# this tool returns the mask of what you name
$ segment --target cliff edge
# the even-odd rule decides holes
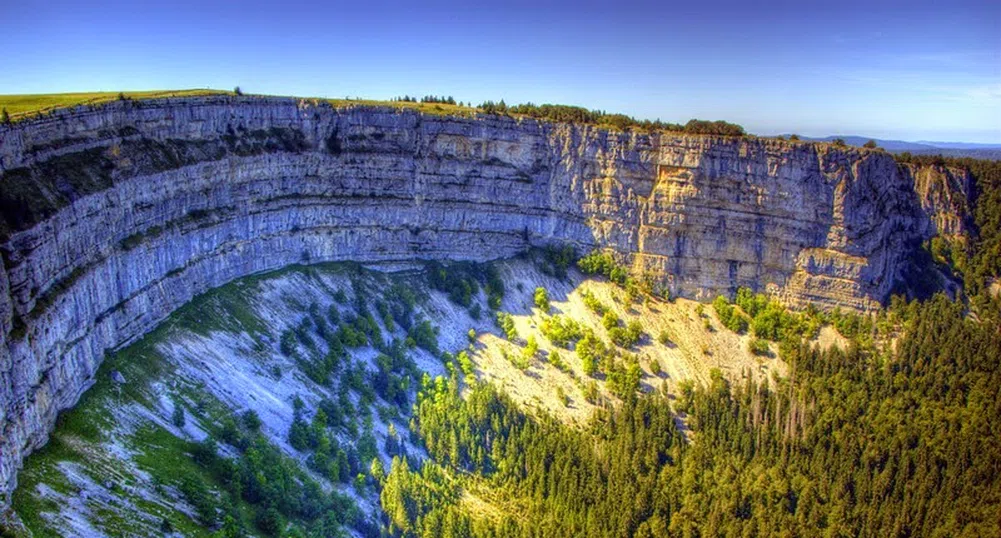
[[[703,300],[744,286],[773,294],[789,304],[870,309],[886,298],[919,243],[937,234],[959,236],[966,233],[970,176],[956,169],[900,165],[886,152],[785,140],[629,132],[488,115],[461,118],[379,107],[335,108],[326,103],[288,98],[212,96],[208,97],[116,102],[99,107],[59,111],[0,129],[0,251],[0,493],[5,506],[23,456],[44,443],[59,411],[72,406],[89,386],[105,352],[137,338],[196,295],[238,277],[298,263],[329,261],[394,262],[421,259],[485,260],[511,256],[531,245],[561,243],[614,249],[636,271],[660,279],[674,294]]]

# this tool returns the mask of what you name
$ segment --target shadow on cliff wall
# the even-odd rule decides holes
[[[954,299],[963,292],[962,279],[947,262],[937,261],[930,250],[929,242],[935,238],[946,238],[952,235],[968,236],[975,231],[975,225],[966,204],[970,197],[975,195],[968,185],[953,181],[947,185],[938,185],[931,181],[919,182],[910,168],[900,165],[900,171],[914,184],[914,188],[906,191],[906,204],[913,212],[913,218],[924,231],[923,240],[913,238],[904,245],[905,253],[888,297],[881,298],[885,304],[892,295],[902,295],[909,299],[924,300],[939,292],[944,292]],[[941,218],[943,212],[955,212],[959,215],[958,227]],[[940,171],[942,181],[948,182],[954,179],[947,169]],[[939,229],[939,222],[947,222],[946,229]],[[962,206],[957,210],[956,205]]]

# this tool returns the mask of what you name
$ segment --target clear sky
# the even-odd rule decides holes
[[[399,95],[443,94],[478,103],[487,99],[571,104],[680,123],[694,117],[735,121],[754,133],[855,134],[884,138],[1001,143],[1001,1],[921,0],[894,3],[811,0],[776,2],[695,0],[635,2],[615,0],[485,2],[453,0],[413,0],[403,3],[363,0],[348,2],[287,0],[282,2],[189,0],[158,2],[0,0],[0,51],[0,94],[205,87],[307,96],[389,98]]]

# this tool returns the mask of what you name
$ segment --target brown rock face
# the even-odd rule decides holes
[[[745,286],[770,292],[791,304],[870,308],[886,297],[914,244],[937,233],[960,235],[966,232],[968,176],[950,169],[904,167],[882,152],[774,140],[609,132],[601,129],[486,116],[464,119],[379,108],[338,109],[288,98],[210,97],[128,103],[65,112],[0,129],[0,231],[4,268],[0,273],[0,491],[9,492],[24,455],[44,443],[59,410],[72,406],[91,382],[105,351],[137,338],[195,295],[239,277],[296,263],[343,260],[370,262],[430,259],[486,260],[513,255],[530,245],[569,242],[581,248],[610,247],[639,270],[664,280],[674,294],[704,299]]]

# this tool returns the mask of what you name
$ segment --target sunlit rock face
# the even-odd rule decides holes
[[[0,276],[0,491],[10,492],[23,456],[44,442],[58,411],[72,405],[90,384],[105,351],[135,339],[193,296],[238,277],[297,263],[343,260],[382,262],[421,259],[487,260],[513,255],[530,245],[572,243],[582,251],[596,246],[613,248],[636,270],[660,279],[677,295],[704,299],[745,286],[769,292],[791,304],[869,308],[887,296],[915,244],[935,234],[965,235],[969,177],[953,169],[904,167],[882,152],[777,140],[634,133],[492,116],[454,118],[386,108],[336,108],[308,101],[274,98],[208,97],[109,104],[99,108],[57,112],[44,118],[0,128],[0,229],[4,267]]]

